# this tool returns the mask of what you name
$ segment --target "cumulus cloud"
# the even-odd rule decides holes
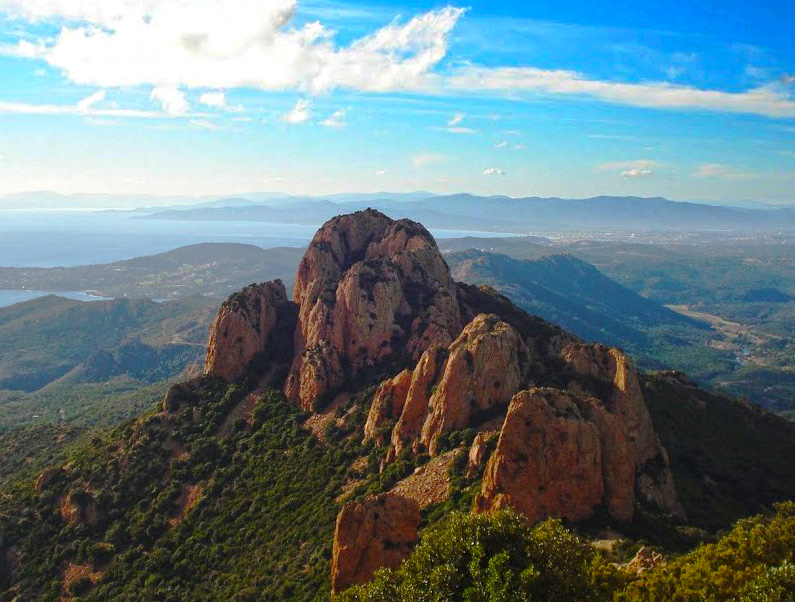
[[[445,127],[438,127],[434,128],[454,134],[462,134],[467,135],[474,134],[477,132],[472,128],[463,126],[462,124],[466,116],[462,113],[455,113],[448,121]]]
[[[456,113],[447,123],[448,127],[452,127],[457,126],[462,123],[465,117],[464,113]]]
[[[55,39],[23,50],[29,55],[34,55],[62,71],[73,83],[113,87],[141,85],[226,89],[236,87],[258,88],[266,90],[299,89],[312,93],[342,88],[370,91],[415,90],[427,87],[429,74],[447,53],[449,35],[464,11],[450,7],[421,14],[406,22],[393,22],[345,46],[336,45],[332,31],[318,21],[297,25],[293,20],[298,0],[199,0],[193,3],[174,0],[80,0],[0,0],[0,10],[31,20],[52,19],[66,21]],[[15,52],[22,52],[21,43]]]
[[[296,125],[306,123],[311,117],[311,102],[307,99],[299,99],[291,110],[285,114],[284,119],[288,124]]]
[[[484,175],[489,176],[504,176],[507,174],[506,173],[503,169],[495,167],[491,167],[484,170]]]
[[[629,83],[596,79],[572,70],[539,68],[532,66],[490,67],[469,63],[453,68],[440,68],[449,50],[451,33],[466,10],[448,7],[419,14],[408,20],[396,20],[344,45],[337,42],[334,31],[319,21],[298,21],[295,17],[297,0],[0,0],[0,12],[31,22],[44,21],[60,29],[52,38],[0,45],[0,54],[40,60],[62,72],[72,83],[107,88],[139,86],[174,89],[211,89],[250,88],[266,90],[296,90],[307,95],[341,89],[370,92],[402,91],[473,95],[494,93],[516,97],[541,95],[589,98],[604,103],[657,109],[700,110],[763,115],[778,118],[795,118],[794,77],[788,75],[743,91],[710,90],[666,81]],[[455,114],[447,126],[455,133],[472,133],[461,126],[464,116]]]
[[[150,99],[160,103],[165,113],[170,116],[181,116],[188,112],[189,105],[185,95],[180,89],[175,86],[169,85],[162,85],[154,88],[151,93]]]
[[[327,127],[338,128],[347,126],[346,115],[346,110],[338,110],[324,120],[320,122],[320,125]]]
[[[503,141],[494,145],[494,148],[497,149],[504,149],[508,147],[508,143],[504,141]]]
[[[211,92],[205,92],[199,96],[198,101],[201,104],[208,107],[227,111],[240,112],[244,111],[241,105],[230,106],[227,101],[226,96],[224,91],[213,91]]]

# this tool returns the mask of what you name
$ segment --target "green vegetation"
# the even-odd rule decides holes
[[[441,523],[425,531],[420,543],[406,562],[397,571],[383,570],[378,572],[374,581],[366,586],[352,588],[335,599],[340,602],[514,602],[576,600],[584,602],[606,600],[604,590],[609,587],[609,568],[594,549],[565,529],[559,521],[548,521],[531,529],[519,515],[505,511],[489,515],[454,513]]]
[[[162,395],[164,383],[182,375],[189,366],[200,366],[205,352],[206,334],[215,311],[215,301],[201,297],[193,297],[176,302],[157,303],[147,300],[118,300],[86,303],[50,296],[0,309],[0,400],[3,410],[0,420],[0,430],[44,422],[85,426],[106,426],[115,424],[121,419],[138,415]]]
[[[244,398],[241,389],[204,379],[194,400],[175,414],[152,413],[133,424],[124,425],[71,451],[69,470],[60,472],[40,494],[20,483],[14,496],[0,497],[0,543],[18,548],[20,561],[17,586],[0,595],[0,600],[10,600],[22,592],[25,600],[56,600],[64,590],[84,592],[86,600],[318,600],[327,598],[331,539],[338,506],[334,499],[349,476],[349,464],[362,453],[357,437],[324,447],[301,426],[306,415],[275,392],[267,392],[257,402],[249,426],[240,420],[225,437],[216,436],[226,414]],[[70,565],[88,567],[92,577],[69,583],[63,567]]]
[[[424,532],[420,543],[409,558],[398,570],[380,570],[370,584],[352,588],[335,598],[339,602],[458,602],[557,602],[563,600],[604,602],[789,602],[795,599],[795,503],[780,504],[775,515],[742,520],[715,544],[706,545],[638,576],[604,555],[562,526],[559,521],[548,521],[533,528],[528,527],[521,517],[506,511],[484,516],[455,513],[442,522]]]

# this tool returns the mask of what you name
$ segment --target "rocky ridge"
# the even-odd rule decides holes
[[[318,231],[301,263],[290,302],[280,281],[249,287],[222,307],[211,332],[206,373],[233,381],[248,379],[257,382],[277,364],[284,366],[282,387],[287,397],[305,410],[316,411],[342,390],[351,391],[385,373],[395,375],[382,381],[373,397],[361,437],[384,450],[383,468],[402,456],[439,455],[444,437],[464,429],[499,432],[498,444],[490,457],[482,435],[471,448],[469,473],[475,474],[487,464],[474,510],[487,511],[508,506],[525,514],[532,522],[555,516],[578,522],[598,515],[619,523],[631,520],[638,504],[657,512],[674,513],[680,511],[666,453],[656,436],[633,365],[620,350],[580,343],[575,337],[520,310],[491,289],[455,283],[433,237],[421,225],[369,210],[332,219]],[[345,505],[338,518],[332,563],[332,581],[335,591],[365,580],[380,566],[395,566],[407,555],[416,536],[420,503],[392,494]]]

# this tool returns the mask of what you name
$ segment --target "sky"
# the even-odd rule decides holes
[[[270,191],[318,195],[342,192],[430,190],[436,192],[580,198],[598,195],[636,195],[711,202],[795,204],[795,6],[788,0],[671,2],[617,0],[552,2],[478,0],[460,4],[371,0],[0,0],[0,195],[33,190],[79,193],[220,196]]]

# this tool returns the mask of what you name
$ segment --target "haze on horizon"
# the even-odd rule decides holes
[[[442,5],[424,0],[401,4],[383,0],[199,0],[188,4],[173,0],[0,0],[0,195],[33,190],[73,193],[210,197],[274,190],[295,194],[415,190],[577,198],[605,195],[662,196],[678,200],[795,203],[795,52],[790,38],[795,8],[785,1],[769,0],[749,5],[726,1],[703,6],[682,6],[657,0],[645,2],[642,10],[624,0],[594,4],[579,0],[558,5],[512,1]]]

